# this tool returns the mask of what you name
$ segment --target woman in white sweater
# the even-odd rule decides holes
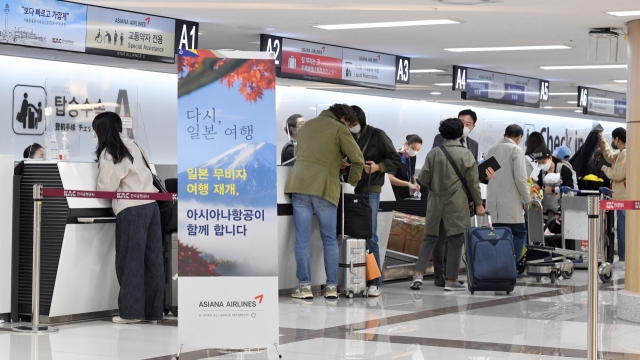
[[[116,217],[116,273],[120,288],[118,300],[119,314],[111,320],[116,323],[135,323],[143,321],[157,323],[162,320],[164,296],[164,269],[159,208],[154,200],[113,200],[112,207]],[[143,152],[135,142],[122,136],[122,122],[120,117],[112,112],[105,112],[96,116],[92,125],[97,143],[96,155],[99,160],[100,172],[97,183],[97,191],[140,192],[158,192],[153,183],[153,177]]]

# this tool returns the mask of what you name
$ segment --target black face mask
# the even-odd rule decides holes
[[[611,145],[614,150],[618,150],[618,148],[615,144],[615,141],[612,141]]]

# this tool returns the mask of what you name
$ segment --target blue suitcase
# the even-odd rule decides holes
[[[477,216],[476,220],[476,226],[467,230],[465,242],[466,247],[465,262],[467,266],[468,288],[473,295],[475,291],[506,291],[508,295],[514,290],[517,276],[516,261],[511,230],[506,227],[495,228],[491,226],[491,220],[488,213],[489,227],[477,227]]]

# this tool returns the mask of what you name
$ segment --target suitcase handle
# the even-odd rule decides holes
[[[493,227],[490,214],[487,210],[486,213],[486,217],[488,218],[488,222],[489,228],[491,228]],[[475,225],[475,227],[478,227],[478,215],[474,215]]]
[[[356,259],[355,257],[353,258],[351,258],[350,263],[350,271],[352,275],[357,276],[356,272],[354,270],[354,263]]]

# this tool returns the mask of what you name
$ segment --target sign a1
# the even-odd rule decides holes
[[[275,64],[276,68],[281,68],[282,60],[282,49],[283,39],[282,37],[274,36],[266,34],[261,34],[260,45],[260,51],[271,52],[275,53]]]
[[[176,20],[175,38],[176,50],[176,54],[180,50],[191,50],[198,49],[199,27],[199,23],[184,20],[180,20]]]
[[[396,84],[410,84],[410,58],[406,57],[396,56]]]

